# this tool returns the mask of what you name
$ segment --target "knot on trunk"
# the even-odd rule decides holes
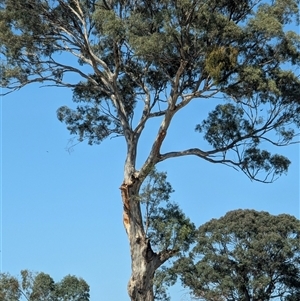
[[[145,244],[146,242],[146,246],[144,251],[143,252],[143,256],[145,259],[147,263],[148,263],[153,260],[153,259],[157,254],[154,252],[153,251],[151,247],[150,240],[148,239],[146,239]]]

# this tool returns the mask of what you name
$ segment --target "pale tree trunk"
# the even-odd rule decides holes
[[[120,188],[123,204],[123,222],[129,240],[131,257],[131,276],[128,285],[128,293],[131,301],[154,301],[153,287],[153,283],[155,272],[162,264],[174,255],[177,252],[173,250],[166,250],[158,253],[152,252],[151,243],[145,234],[140,204],[138,196],[141,185],[143,181],[150,171],[152,166],[158,162],[159,151],[166,134],[165,130],[170,122],[172,114],[171,113],[160,129],[149,156],[139,173],[135,168],[136,156],[136,150],[139,135],[135,135],[128,131],[126,136],[127,148],[127,157],[125,162],[124,177],[124,181]]]
[[[141,214],[140,204],[137,197],[138,195],[140,184],[139,179],[132,177],[130,181],[125,182],[120,186],[123,203],[123,221],[129,241],[131,257],[131,267],[132,273],[128,285],[128,293],[131,301],[154,301],[153,288],[153,282],[155,271],[167,260],[174,255],[174,251],[167,251],[158,253],[158,254],[152,251],[150,241],[146,236],[144,230],[143,222]]]
[[[152,251],[150,241],[145,235],[141,213],[140,204],[137,198],[140,184],[138,179],[134,179],[127,183],[124,182],[120,188],[122,193],[122,198],[124,207],[123,214],[123,220],[127,235],[129,240],[131,257],[131,276],[128,285],[128,293],[131,301],[154,301],[153,288],[153,281],[155,272],[163,263],[174,255],[177,252],[173,250],[167,250],[158,254]]]
[[[150,242],[146,239],[143,227],[140,206],[139,202],[137,198],[139,187],[138,179],[132,179],[129,181],[124,182],[120,188],[121,189],[123,204],[123,221],[129,241],[131,257],[131,266],[132,274],[128,284],[128,293],[132,301],[153,301],[153,280],[155,269],[153,262],[153,253],[150,246]]]

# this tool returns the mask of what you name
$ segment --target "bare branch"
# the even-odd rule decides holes
[[[158,263],[158,267],[162,265],[164,263],[169,259],[173,257],[174,255],[178,253],[178,250],[165,250],[163,251],[162,251],[157,254],[157,258],[159,259],[157,265]]]
[[[157,162],[161,162],[167,159],[186,156],[193,155],[201,158],[212,163],[216,163],[229,164],[235,166],[239,166],[240,164],[228,159],[223,159],[219,160],[213,159],[213,155],[209,154],[213,152],[205,152],[198,148],[192,148],[187,150],[179,151],[175,151],[166,153],[159,156],[159,161]]]

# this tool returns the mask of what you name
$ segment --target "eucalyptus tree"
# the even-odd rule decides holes
[[[199,227],[197,231],[195,246],[188,257],[179,259],[175,265],[176,274],[180,276],[184,285],[190,288],[192,294],[196,299],[206,301],[214,300],[225,301],[238,301],[279,300],[286,301],[299,299],[300,287],[300,221],[296,217],[286,214],[282,214],[275,216],[265,212],[258,212],[254,210],[235,210],[229,212],[221,218],[212,220]]]
[[[170,158],[189,156],[194,156],[212,163],[225,164],[243,172],[251,179],[269,183],[288,170],[289,159],[279,154],[271,154],[269,146],[285,146],[296,142],[300,120],[300,80],[293,71],[293,65],[299,66],[299,35],[294,31],[286,29],[289,24],[298,24],[298,0],[217,0],[137,1],[121,0],[0,0],[1,82],[5,95],[32,83],[72,89],[76,107],[61,106],[57,111],[58,119],[66,124],[69,131],[81,141],[87,140],[89,144],[99,144],[106,138],[113,136],[124,137],[127,147],[124,168],[124,179],[121,185],[121,197],[123,201],[123,219],[130,246],[132,271],[128,286],[128,292],[131,300],[153,300],[152,278],[155,272],[163,263],[176,254],[177,250],[165,249],[158,252],[149,252],[151,244],[144,227],[139,192],[144,180],[155,165]],[[200,144],[188,149],[172,149],[162,152],[162,148],[175,115],[182,110],[187,110],[193,102],[209,101],[213,96],[222,99],[203,121],[195,119],[195,129],[207,142],[205,149]],[[157,120],[160,125],[152,129],[156,134],[146,159],[137,167],[137,149],[145,128],[151,120]]]
[[[20,301],[24,300],[29,301],[89,301],[89,285],[81,278],[69,275],[64,277],[60,282],[55,282],[51,276],[42,272],[36,273],[26,270],[22,270],[19,278],[3,273],[0,274],[0,297],[2,301]]]

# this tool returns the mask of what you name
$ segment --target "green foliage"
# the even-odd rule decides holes
[[[0,274],[0,293],[1,301],[21,301],[24,296],[27,301],[89,301],[89,285],[82,279],[69,275],[65,277],[59,282],[55,283],[53,279],[48,274],[42,273],[34,273],[27,270],[21,270],[21,280],[7,274]]]
[[[19,288],[19,284],[18,280],[14,277],[13,277],[8,274],[6,274],[2,273],[1,275],[0,273],[0,299],[4,301],[19,301],[21,296],[21,292]]]
[[[139,196],[141,202],[144,206],[144,213],[145,231],[147,236],[151,241],[154,251],[159,252],[165,250],[172,250],[176,251],[178,257],[181,252],[186,252],[191,244],[194,240],[195,229],[195,225],[187,218],[178,205],[170,201],[170,195],[173,191],[171,184],[167,180],[167,174],[163,172],[159,172],[155,169],[153,169],[148,176]]]
[[[39,273],[39,274],[35,276],[33,283],[32,291],[30,295],[30,300],[35,301],[48,301],[52,299],[53,301],[53,296],[55,289],[55,284],[53,279],[48,275],[44,273]]]
[[[295,142],[300,124],[300,79],[290,67],[300,65],[300,37],[296,32],[285,30],[287,25],[299,22],[299,0],[256,1],[250,0],[236,1],[197,0],[163,1],[102,1],[60,0],[56,1],[42,0],[0,0],[0,51],[4,58],[1,68],[2,84],[8,93],[33,82],[48,83],[73,89],[76,108],[60,107],[57,112],[59,120],[67,124],[68,130],[80,140],[87,140],[89,144],[100,143],[106,138],[113,135],[122,136],[139,132],[150,118],[161,116],[167,118],[169,110],[176,105],[176,110],[182,109],[189,100],[214,96],[224,97],[225,102],[218,105],[203,122],[196,126],[197,131],[201,131],[212,149],[207,152],[210,161],[230,165],[245,172],[250,178],[268,182],[287,171],[290,161],[279,154],[267,154],[262,143],[280,146]],[[71,57],[78,59],[78,64],[67,65]],[[259,178],[260,171],[265,171],[267,177]],[[73,73],[75,80],[69,80],[68,73]]]
[[[157,253],[165,251],[170,251],[173,253],[172,257],[176,257],[183,256],[195,239],[195,226],[185,214],[181,210],[177,204],[173,203],[170,199],[170,194],[174,191],[171,185],[167,180],[167,174],[164,172],[158,172],[154,167],[149,174],[141,190],[140,197],[140,201],[143,207],[146,236],[150,239],[153,250]],[[175,284],[176,280],[176,276],[169,272],[170,267],[163,266],[155,272],[154,283],[154,299],[166,301],[170,300],[167,290],[168,287]]]
[[[160,269],[155,272],[154,285],[154,300],[157,301],[170,301],[171,299],[168,293],[168,287],[175,284],[176,280],[176,276],[175,275],[168,272],[169,271],[167,267],[163,266]]]
[[[219,219],[213,219],[199,227],[196,239],[197,243],[188,257],[178,260],[174,268],[180,275],[184,285],[190,288],[193,295],[202,300],[233,300],[237,301],[248,300],[270,300],[276,296],[284,300],[294,300],[299,295],[300,285],[300,222],[295,217],[285,214],[273,216],[266,212],[258,212],[254,210],[234,210]]]
[[[89,144],[93,144],[94,141],[100,142],[111,134],[111,132],[116,132],[113,128],[119,125],[113,125],[111,128],[111,120],[106,116],[101,114],[99,108],[95,106],[96,107],[82,106],[78,107],[76,112],[70,109],[65,105],[58,110],[57,115],[59,120],[67,123],[68,124],[67,128],[71,134],[75,134],[78,135],[80,141],[87,139]]]
[[[232,104],[226,104],[224,105],[218,105],[215,110],[209,113],[207,120],[203,121],[201,125],[196,125],[196,131],[202,132],[203,130],[205,133],[204,138],[215,148],[224,148],[234,142],[234,140],[238,139],[244,135],[251,135],[254,129],[250,124],[243,120],[244,113],[242,109],[238,108]]]
[[[220,46],[222,47],[216,47],[212,50],[208,52],[207,57],[205,61],[205,66],[204,70],[213,78],[216,83],[221,83],[226,75],[237,66],[237,62],[238,50],[230,46],[228,47]]]
[[[68,275],[63,278],[62,281],[57,284],[56,293],[56,295],[59,301],[89,301],[89,286],[83,279],[75,277],[75,276]]]
[[[272,155],[269,151],[259,149],[258,146],[263,142],[268,141],[268,137],[264,135],[270,131],[269,124],[269,120],[262,116],[257,116],[252,119],[242,107],[228,103],[224,105],[218,105],[208,116],[208,118],[196,126],[195,130],[199,132],[204,132],[204,139],[208,141],[214,148],[222,151],[224,159],[228,150],[232,149],[239,155],[239,163],[234,165],[239,167],[251,178],[257,178],[257,174],[263,170],[267,175],[265,179],[272,174],[272,180],[278,175],[287,172],[288,168],[291,163],[289,159],[281,155],[277,154]],[[280,120],[277,120],[278,125],[273,128],[281,138],[274,144],[279,145],[287,145],[292,141],[295,134],[294,129],[280,126]],[[286,111],[279,119],[286,118],[289,114],[290,118],[294,118],[298,119],[297,115],[291,112]],[[248,137],[247,144],[243,142],[244,137]],[[299,122],[297,119],[295,123]]]

